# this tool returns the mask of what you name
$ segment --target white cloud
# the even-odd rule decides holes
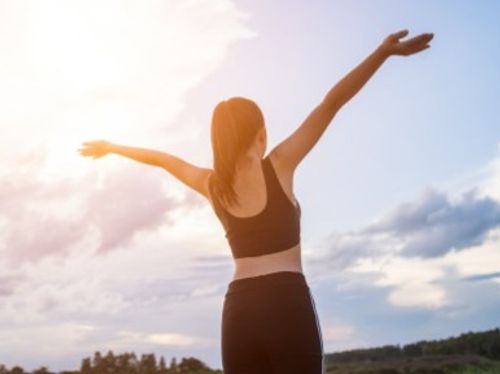
[[[120,331],[118,334],[124,345],[146,343],[150,343],[155,345],[175,347],[200,347],[213,344],[212,340],[206,338],[175,333],[161,333],[147,334],[139,332],[129,331]]]
[[[395,307],[446,311],[450,315],[460,313],[466,308],[460,290],[469,290],[469,286],[463,282],[480,279],[491,284],[496,284],[500,270],[500,202],[496,191],[500,190],[498,183],[500,172],[500,154],[481,171],[482,179],[475,178],[477,185],[469,185],[466,191],[461,190],[459,198],[453,191],[442,192],[427,188],[412,201],[403,203],[383,215],[376,221],[356,231],[330,234],[325,240],[328,251],[310,261],[316,272],[329,274],[332,268],[339,270],[337,290],[350,292],[357,288],[376,287],[387,288],[387,302]],[[462,311],[452,310],[459,306]]]
[[[378,258],[363,258],[358,260],[356,264],[349,268],[349,271],[356,273],[374,272],[379,275],[373,284],[380,287],[389,287],[391,290],[388,296],[388,301],[392,304],[399,307],[413,307],[436,308],[443,307],[446,303],[446,293],[443,287],[433,282],[442,278],[445,273],[443,268],[436,260],[420,259],[416,259],[393,256],[386,256]]]
[[[500,272],[500,228],[489,231],[486,241],[480,245],[457,251],[450,251],[444,256],[437,258],[413,258],[403,257],[397,254],[391,255],[359,258],[353,265],[346,269],[346,273],[352,273],[354,278],[359,274],[373,274],[376,279],[370,279],[370,284],[379,287],[388,287],[390,291],[387,300],[393,305],[399,307],[415,307],[433,310],[455,305],[459,305],[463,303],[459,290],[464,277],[494,274]],[[491,277],[486,280],[498,283],[498,277]],[[367,283],[358,283],[357,287],[366,287]]]
[[[439,308],[447,304],[446,293],[443,288],[427,283],[416,281],[406,283],[397,287],[392,291],[390,293],[388,299],[392,304],[401,307],[421,307],[433,309]]]
[[[443,263],[454,268],[459,276],[483,275],[491,273],[500,272],[500,228],[498,228],[489,232],[486,241],[480,245],[472,247],[464,251],[459,252],[455,251],[449,252],[442,260]]]
[[[21,325],[16,326],[15,330],[10,328],[4,328],[0,329],[0,352],[2,352],[2,363],[8,365],[21,364],[29,357],[39,359],[38,366],[48,358],[52,359],[55,357],[67,355],[80,350],[82,345],[88,337],[93,335],[95,327],[90,324],[67,321],[62,322],[58,321],[54,321],[50,324],[40,324],[27,322]]]
[[[351,325],[343,323],[323,323],[321,328],[324,347],[324,351],[327,353],[342,350],[352,349],[367,346],[367,342],[359,336],[358,332]]]
[[[348,325],[338,325],[336,326],[331,326],[323,327],[322,330],[324,339],[328,341],[342,341],[350,338],[353,334],[353,328]]]

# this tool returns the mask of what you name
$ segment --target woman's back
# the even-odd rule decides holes
[[[235,272],[233,279],[249,277],[266,274],[278,271],[291,271],[302,272],[300,249],[300,206],[295,198],[293,193],[292,176],[284,173],[276,167],[272,153],[262,159],[258,158],[246,159],[238,164],[233,182],[233,187],[238,197],[239,205],[228,206],[220,201],[210,197],[214,210],[226,229],[226,236],[229,240],[235,261]]]

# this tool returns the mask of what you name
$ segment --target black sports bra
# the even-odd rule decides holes
[[[234,258],[253,257],[283,251],[297,245],[300,241],[300,226],[301,208],[297,200],[297,207],[292,203],[284,191],[275,172],[270,159],[267,155],[261,162],[266,188],[266,205],[262,211],[256,215],[244,217],[238,217],[231,214],[214,198],[214,209],[226,232],[226,237],[229,243]]]

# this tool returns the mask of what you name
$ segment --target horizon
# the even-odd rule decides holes
[[[178,363],[185,358],[195,358],[197,357],[190,356],[188,352],[186,356],[173,356],[167,357],[161,354],[157,357],[156,357],[155,353],[147,352],[137,352],[132,351],[114,352],[110,350],[98,351],[90,353],[88,356],[82,357],[80,361],[82,362],[87,359],[92,359],[98,352],[104,356],[112,352],[115,357],[124,354],[133,354],[137,357],[140,357],[145,354],[154,354],[158,362],[163,358],[168,367],[174,359]],[[423,340],[406,343],[409,345],[432,341],[444,341],[457,338],[471,334],[478,334],[500,330],[500,326],[495,328],[479,331],[469,331],[461,333],[457,335],[450,336],[445,338],[429,340]],[[325,355],[339,354],[365,350],[376,349],[391,346],[395,346],[401,349],[407,345],[397,344],[389,344],[391,345],[381,344],[383,345],[363,348],[354,348],[347,350],[329,352],[325,352]],[[80,365],[76,367],[63,369],[62,371],[67,370],[81,370],[81,362]],[[208,365],[212,370],[220,370],[223,368],[211,367]],[[12,365],[11,369],[14,367],[22,367],[22,364]],[[4,363],[0,361],[0,369]],[[52,370],[48,367],[45,367],[50,371]],[[42,366],[33,369],[41,368]]]

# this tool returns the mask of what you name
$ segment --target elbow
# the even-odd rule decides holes
[[[337,99],[332,99],[330,100],[324,100],[321,104],[322,109],[326,114],[328,116],[333,118],[333,117],[336,113],[343,105],[344,104],[341,100]]]

